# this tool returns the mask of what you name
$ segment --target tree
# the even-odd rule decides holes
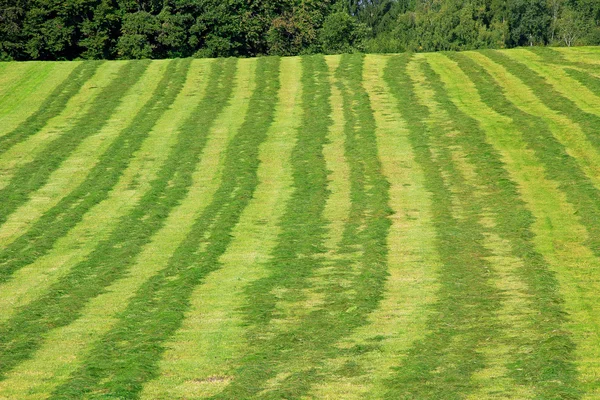
[[[511,44],[516,46],[527,45],[532,46],[535,44],[543,44],[547,43],[550,23],[551,19],[547,5],[546,0],[510,0],[509,7],[509,24]]]
[[[558,28],[558,20],[560,16],[563,6],[564,0],[548,0],[548,6],[550,10],[552,19],[550,27],[550,38],[551,42],[555,40],[555,36]]]
[[[117,53],[120,58],[130,59],[131,58],[135,59],[152,58],[154,49],[156,47],[154,38],[159,30],[159,23],[156,17],[146,11],[138,11],[138,12],[126,14],[123,19],[122,35],[119,39],[117,46]]]
[[[0,61],[19,59],[23,58],[24,43],[25,39],[23,36],[23,21],[26,15],[27,3],[25,0],[13,1],[15,0],[0,0]]]
[[[588,29],[588,25],[581,14],[569,9],[565,9],[558,21],[558,28],[561,39],[567,47],[571,47],[585,34]]]
[[[363,50],[363,43],[367,36],[368,30],[364,24],[358,22],[345,12],[337,12],[329,15],[324,21],[320,36],[322,48],[325,52],[330,54],[350,52]]]
[[[315,26],[310,15],[306,10],[300,9],[295,9],[293,13],[288,13],[274,19],[268,32],[267,39],[270,54],[284,56],[298,55],[313,46],[317,38]]]

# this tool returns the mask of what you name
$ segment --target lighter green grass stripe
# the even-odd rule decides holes
[[[118,76],[120,70],[125,62],[105,62],[98,69],[92,78],[85,83],[77,94],[71,98],[61,114],[51,119],[44,128],[34,135],[12,147],[0,157],[0,190],[6,187],[15,173],[21,166],[33,161],[40,152],[53,140],[57,138],[75,122],[89,111],[95,97]]]
[[[10,89],[14,88],[21,76],[22,76],[30,70],[35,67],[35,62],[24,63],[14,62],[0,62],[0,67],[2,68],[0,71],[0,98],[2,98],[8,93],[10,93]]]
[[[146,385],[142,393],[142,399],[206,398],[218,393],[229,383],[236,368],[235,360],[246,351],[246,337],[243,316],[239,309],[246,303],[245,289],[248,284],[265,276],[264,264],[268,261],[279,234],[279,222],[292,191],[292,174],[289,161],[295,142],[295,133],[300,121],[300,58],[286,58],[281,60],[279,98],[273,123],[269,129],[267,140],[261,145],[259,156],[261,163],[257,172],[259,183],[252,199],[232,233],[233,239],[227,250],[219,260],[222,267],[208,275],[205,281],[194,292],[191,298],[191,305],[181,328],[167,346],[167,351],[161,362],[161,375]]]
[[[161,61],[154,61],[149,67],[142,77],[126,93],[115,112],[100,131],[84,140],[66,160],[50,175],[47,184],[30,195],[30,199],[8,217],[5,223],[0,226],[0,247],[6,246],[18,237],[36,220],[82,183],[86,178],[88,173],[96,164],[101,156],[112,143],[122,130],[128,126],[152,95],[166,67],[167,62]]]
[[[504,54],[516,61],[522,63],[545,79],[556,91],[566,98],[572,101],[584,112],[600,116],[600,98],[585,86],[565,72],[562,66],[552,64],[544,62],[540,56],[530,51],[521,49],[504,52]]]
[[[509,241],[501,238],[495,233],[486,234],[483,245],[493,254],[486,259],[493,268],[495,273],[493,283],[503,293],[502,304],[497,316],[504,326],[511,328],[503,331],[509,338],[527,334],[533,334],[527,327],[528,316],[532,312],[531,303],[526,294],[527,286],[519,279],[519,271],[523,266],[523,261],[511,255],[511,246]],[[488,345],[478,350],[486,356],[486,367],[480,371],[476,372],[472,378],[478,389],[467,397],[473,400],[484,398],[505,398],[509,392],[511,398],[518,399],[531,398],[533,394],[528,388],[517,386],[514,381],[507,376],[509,372],[507,366],[515,349],[509,344],[494,340]],[[464,86],[468,84],[468,77],[451,61],[440,54],[430,54],[425,57],[433,70],[439,75],[450,95],[454,100],[455,104],[464,112],[478,120],[483,117],[474,115],[474,110],[485,113],[485,109],[474,109],[480,106],[472,98],[472,92],[464,90]],[[476,172],[471,164],[469,164],[462,150],[453,149],[453,159],[467,180],[471,185],[475,186]],[[494,230],[496,216],[491,214],[489,210],[484,210],[480,222],[490,230]],[[462,102],[465,98],[471,100],[470,109]]]
[[[435,233],[429,213],[431,199],[424,186],[424,176],[415,160],[402,117],[397,111],[398,107],[383,78],[384,70],[389,57],[368,55],[365,59],[364,70],[364,86],[368,93],[377,126],[377,138],[383,173],[390,184],[390,205],[395,213],[391,218],[393,222],[388,237],[388,269],[389,273],[384,296],[379,307],[369,318],[369,324],[360,328],[349,339],[338,345],[343,348],[365,345],[375,336],[383,336],[379,351],[368,352],[359,356],[342,358],[334,361],[341,365],[348,361],[358,362],[368,373],[368,381],[364,377],[339,379],[316,385],[315,397],[336,399],[340,398],[349,399],[375,398],[385,393],[383,382],[392,376],[392,369],[416,340],[424,336],[427,330],[427,306],[434,302],[437,290],[436,271],[440,266],[435,247]]]
[[[117,184],[110,193],[108,198],[91,209],[75,227],[64,237],[58,240],[51,252],[40,258],[33,263],[18,270],[10,280],[0,286],[0,323],[8,320],[18,308],[24,306],[46,292],[47,288],[69,272],[72,267],[86,258],[102,240],[106,239],[116,226],[121,217],[133,208],[146,192],[169,153],[169,149],[176,143],[179,123],[189,117],[194,107],[202,98],[207,82],[205,78],[211,61],[196,60],[191,64],[185,85],[171,107],[164,113],[133,158]]]
[[[587,232],[577,219],[575,211],[555,182],[546,179],[544,170],[533,151],[528,149],[519,131],[510,128],[511,121],[509,117],[498,114],[482,102],[475,87],[459,69],[452,68],[447,82],[448,90],[452,92],[456,105],[479,122],[486,133],[489,141],[502,154],[502,159],[512,179],[518,183],[521,196],[536,219],[532,227],[536,249],[543,254],[553,271],[557,273],[562,295],[566,299],[565,309],[570,315],[567,325],[577,346],[576,353],[580,381],[596,381],[600,370],[600,338],[597,334],[600,330],[600,303],[596,297],[600,291],[600,283],[596,275],[600,260],[592,254],[591,250],[583,245],[587,240]],[[600,392],[586,394],[591,399],[600,397]],[[495,79],[501,84],[502,74]]]
[[[323,154],[328,172],[328,187],[329,193],[323,212],[323,217],[328,223],[327,233],[325,235],[324,245],[328,252],[326,256],[326,260],[333,261],[336,257],[335,253],[339,248],[349,216],[351,205],[350,168],[345,152],[345,122],[342,94],[336,83],[335,72],[341,61],[341,55],[324,57],[329,73],[331,117],[332,123],[329,128],[327,136],[327,142],[323,147]],[[278,301],[276,306],[279,314],[286,317],[276,318],[271,321],[275,329],[286,329],[297,324],[300,320],[318,307],[322,306],[325,294],[321,289],[335,267],[329,266],[314,272],[314,275],[309,279],[314,286],[302,289],[302,302],[284,300]],[[273,388],[277,385],[278,379],[274,379],[269,387]]]
[[[187,315],[182,327],[173,340],[166,345],[168,349],[165,354],[160,364],[160,376],[146,384],[141,395],[142,398],[186,398],[187,389],[180,389],[188,380],[192,381],[196,377],[193,368],[209,365],[211,357],[207,353],[215,349],[209,345],[201,347],[201,351],[197,351],[197,341],[202,340],[202,336],[209,333],[199,329],[197,324],[206,323],[204,311],[197,311],[204,309],[204,299],[197,303],[202,294],[197,290],[192,301],[192,311]],[[205,164],[199,171],[208,175],[202,185],[208,193],[200,200],[206,207],[221,183],[225,151],[230,140],[238,131],[245,120],[248,110],[249,100],[256,85],[255,79],[256,59],[238,60],[238,66],[235,79],[237,83],[232,99],[220,118],[216,120],[201,161]],[[214,296],[214,300],[223,302],[228,301],[229,291],[225,291]],[[209,286],[216,291],[223,289],[214,283]],[[199,190],[196,183],[191,189],[192,193]],[[181,218],[187,218],[186,214],[181,214]],[[223,305],[223,312],[227,309],[227,305]],[[178,229],[178,225],[174,225],[173,229]],[[195,222],[193,218],[189,227]],[[195,197],[191,194],[190,201]],[[218,327],[219,333],[224,334]]]
[[[540,100],[527,85],[503,67],[482,54],[477,52],[465,52],[466,55],[484,67],[494,78],[505,91],[506,98],[522,111],[545,119],[552,134],[565,146],[567,153],[575,159],[585,174],[596,187],[600,189],[600,153],[589,141],[579,125],[572,121],[569,117],[551,109]],[[531,67],[531,63],[525,60],[525,64]],[[511,55],[514,51],[502,53]]]
[[[342,238],[344,227],[348,219],[350,208],[350,171],[345,154],[344,145],[345,140],[344,135],[345,120],[343,110],[343,101],[341,93],[335,82],[334,74],[341,60],[341,56],[329,56],[325,58],[329,71],[329,77],[331,88],[331,117],[333,122],[330,127],[328,135],[328,142],[323,148],[323,153],[329,173],[329,181],[328,188],[330,192],[323,214],[324,218],[329,222],[328,236],[325,245],[331,252],[336,249]]]
[[[590,66],[600,66],[600,51],[598,51],[598,47],[579,47],[565,48],[557,47],[552,50],[562,53],[567,60],[572,62],[590,64]]]
[[[342,93],[336,83],[335,73],[341,61],[341,56],[335,55],[324,57],[329,73],[331,118],[332,122],[329,127],[327,141],[322,150],[328,174],[328,187],[329,193],[323,211],[323,218],[328,222],[328,227],[323,246],[328,250],[326,257],[327,261],[333,261],[341,243],[351,208],[350,193],[350,168],[345,152],[345,126],[346,122],[344,114]],[[272,327],[276,330],[285,330],[296,325],[312,311],[323,306],[325,295],[321,289],[329,278],[333,265],[315,272],[309,279],[314,286],[302,289],[302,301],[279,300],[276,304],[278,314],[282,316],[271,321]],[[301,363],[297,365],[287,365],[285,373],[280,374],[268,382],[266,386],[266,390],[275,389],[279,383],[293,372],[300,372],[305,365]]]
[[[51,94],[54,89],[64,81],[80,62],[54,62],[52,63],[43,63],[47,66],[52,66],[47,74],[40,74],[32,85],[14,88],[9,89],[7,104],[0,103],[0,137],[11,132],[32,114],[37,111],[46,98]]]
[[[0,76],[0,115],[4,114],[21,101],[35,86],[41,82],[54,67],[58,63],[46,62],[30,62],[26,63],[11,63],[9,69]]]
[[[76,370],[90,345],[100,336],[109,331],[118,320],[116,316],[127,307],[128,301],[145,281],[165,266],[173,253],[189,232],[195,220],[194,215],[198,215],[209,203],[219,184],[218,174],[222,166],[222,156],[228,143],[242,122],[236,120],[236,115],[241,114],[243,120],[247,106],[248,90],[246,82],[250,81],[251,73],[250,67],[241,71],[234,90],[234,97],[230,105],[215,122],[201,159],[192,177],[193,183],[185,199],[171,212],[164,225],[153,237],[151,242],[145,247],[125,278],[116,282],[106,289],[105,293],[91,300],[82,313],[82,317],[73,323],[51,333],[45,344],[33,359],[25,362],[9,373],[7,380],[0,383],[0,396],[7,387],[11,395],[25,399],[39,399],[47,397],[55,388],[66,381],[71,373]],[[186,115],[169,116],[171,121],[184,121],[204,95],[207,82],[204,78],[199,85],[189,85],[190,88],[199,89],[192,101],[185,88],[174,103],[172,109],[188,110]],[[205,73],[198,73],[193,64],[187,77],[200,76],[205,77]],[[205,61],[195,61],[205,70],[207,65]],[[168,154],[163,147],[161,152]]]

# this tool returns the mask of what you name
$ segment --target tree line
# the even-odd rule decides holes
[[[209,57],[309,54],[313,53],[430,51],[488,48],[503,48],[532,45],[600,45],[600,0],[0,0],[0,60],[136,59],[141,58]]]

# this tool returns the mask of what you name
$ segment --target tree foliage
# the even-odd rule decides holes
[[[292,55],[320,52],[333,53],[361,51],[382,52],[455,50],[553,44],[557,45],[600,44],[600,0],[185,0],[0,0],[0,60],[40,60],[142,58],[253,56],[269,54]]]

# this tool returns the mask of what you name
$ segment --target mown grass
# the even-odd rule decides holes
[[[515,59],[512,52],[505,53],[497,52],[482,52],[496,62],[500,63],[510,72],[519,77],[535,94],[541,101],[551,109],[560,113],[571,119],[579,125],[590,142],[598,149],[600,149],[600,136],[596,133],[600,125],[600,115],[596,115],[585,111],[578,107],[576,103],[554,88],[553,85],[537,72],[533,69],[535,66],[526,65],[522,62]]]
[[[157,272],[164,268],[181,243],[186,239],[196,220],[211,202],[220,186],[225,160],[226,149],[243,124],[248,114],[249,100],[255,87],[256,69],[255,59],[239,60],[234,82],[235,88],[230,101],[213,125],[204,151],[195,172],[194,185],[180,206],[171,213],[168,223],[155,240],[152,247],[147,246],[145,251],[148,261],[140,260],[141,264],[157,265]],[[141,398],[160,399],[196,397],[199,377],[207,369],[218,364],[218,339],[224,340],[225,331],[219,330],[217,338],[208,345],[209,351],[202,349],[202,338],[212,333],[203,326],[220,320],[209,315],[213,312],[219,313],[219,301],[226,302],[234,297],[224,282],[219,282],[216,290],[223,290],[226,295],[211,297],[212,305],[209,310],[204,307],[205,303],[201,296],[205,294],[204,288],[215,274],[219,274],[223,270],[217,270],[208,275],[207,279],[195,288],[190,298],[190,304],[185,313],[182,325],[164,344],[165,352],[157,366],[159,370],[153,379],[146,384],[140,394]],[[157,252],[162,253],[159,258],[152,255]],[[209,362],[203,362],[203,357],[208,358]],[[238,338],[236,333],[232,332],[232,337]]]
[[[363,71],[363,85],[369,96],[375,122],[379,156],[383,173],[389,184],[389,203],[395,213],[391,218],[391,224],[387,239],[388,255],[387,260],[389,275],[386,281],[385,293],[378,308],[368,316],[368,322],[335,346],[341,349],[363,349],[359,352],[341,350],[339,356],[327,362],[326,369],[335,371],[318,383],[312,392],[316,398],[380,398],[385,391],[384,382],[390,374],[392,366],[396,365],[413,343],[425,334],[428,313],[427,306],[432,302],[436,292],[435,273],[438,263],[433,242],[435,234],[431,225],[429,195],[423,186],[423,176],[415,161],[408,139],[408,131],[385,82],[382,78],[389,57],[366,55]],[[356,373],[347,373],[352,368]],[[347,371],[343,375],[338,371]]]
[[[12,131],[0,136],[0,155],[4,154],[8,149],[23,140],[39,131],[53,117],[57,115],[64,109],[68,102],[80,89],[84,82],[90,79],[102,62],[85,62],[77,66],[52,92],[40,106],[38,110],[29,117]],[[110,88],[114,91],[116,88]],[[97,109],[92,112],[97,112]]]
[[[512,340],[515,348],[528,348],[526,354],[520,354],[509,362],[511,373],[522,384],[530,385],[541,397],[566,396],[576,396],[576,380],[572,353],[574,346],[569,335],[564,332],[565,319],[562,298],[558,292],[558,283],[546,260],[535,248],[532,229],[535,219],[520,197],[516,184],[511,179],[496,149],[488,144],[485,133],[480,127],[477,121],[449,101],[460,97],[454,91],[451,96],[447,96],[446,101],[450,107],[448,111],[463,125],[459,131],[470,133],[460,137],[469,159],[473,163],[480,178],[480,183],[484,188],[481,206],[487,206],[496,217],[493,231],[510,244],[512,256],[523,261],[523,266],[517,270],[518,278],[527,285],[526,296],[530,301],[533,311],[526,334]],[[467,69],[471,65],[458,55],[452,53],[451,58],[460,59],[459,64],[465,71],[466,75],[479,77],[483,75],[480,71]],[[485,93],[493,92],[481,85],[477,88],[485,100]],[[445,65],[440,60],[438,65]],[[453,72],[446,72],[450,77]]]
[[[182,203],[170,213],[164,225],[144,248],[124,278],[113,283],[100,295],[90,300],[81,311],[81,317],[69,325],[50,331],[43,344],[30,360],[21,363],[9,373],[4,381],[0,381],[0,398],[45,398],[79,366],[78,360],[95,339],[109,330],[116,321],[115,315],[127,306],[128,301],[143,282],[162,268],[193,222],[188,216],[206,204],[204,195],[207,188],[205,176],[210,174],[210,163],[204,163],[206,151],[220,154],[221,138],[216,147],[209,141],[202,157],[203,162],[197,165],[191,188]],[[0,308],[4,306],[7,312],[30,299],[37,297],[60,276],[67,274],[72,266],[92,251],[95,246],[113,230],[121,217],[129,212],[146,191],[176,140],[180,122],[191,114],[203,95],[207,83],[206,70],[211,61],[193,61],[187,75],[186,82],[170,108],[165,111],[131,161],[107,199],[86,214],[84,220],[54,247],[47,257],[19,271],[18,276],[28,272],[30,280],[12,280],[0,290]],[[168,61],[151,65],[154,74],[144,75],[146,96],[150,97],[165,71]],[[69,243],[79,240],[84,244],[81,248],[69,248]],[[45,278],[39,285],[34,284],[39,275]],[[155,82],[147,82],[154,77]]]
[[[10,133],[35,113],[47,102],[48,96],[56,95],[56,88],[61,85],[70,74],[78,65],[78,63],[65,62],[55,63],[40,63],[33,63],[32,67],[38,67],[25,70],[21,64],[11,64],[9,71],[0,73],[0,137]],[[27,79],[22,79],[26,75],[32,75]]]
[[[505,99],[501,99],[504,114],[509,115],[525,127],[524,137],[528,144],[535,152],[540,161],[547,171],[548,178],[557,181],[569,200],[573,205],[589,233],[588,245],[596,255],[600,255],[600,191],[583,172],[574,158],[568,154],[567,150],[549,131],[545,122],[542,118],[523,113]],[[482,53],[502,66],[529,86],[541,100],[552,108],[566,115],[573,117],[581,125],[590,141],[596,145],[600,142],[600,136],[596,135],[599,124],[594,125],[593,120],[596,116],[577,117],[584,113],[576,108],[573,103],[557,94],[549,84],[523,64],[512,60],[499,52],[486,51]],[[488,77],[489,85],[497,87],[491,80],[488,75],[481,75],[480,78]]]
[[[89,353],[81,369],[74,374],[69,381],[57,389],[51,398],[80,397],[85,394],[92,396],[101,396],[107,391],[117,396],[129,398],[139,395],[143,383],[157,375],[157,359],[164,350],[162,345],[180,326],[189,305],[189,298],[196,285],[200,284],[207,274],[220,266],[217,261],[226,249],[231,239],[230,233],[252,196],[257,184],[258,150],[272,121],[278,84],[276,80],[269,80],[264,77],[277,76],[279,61],[276,57],[260,59],[257,66],[257,87],[250,100],[249,109],[253,110],[227,148],[221,184],[210,203],[201,214],[185,239],[175,252],[164,269],[145,283],[136,294],[114,328],[104,336]],[[209,103],[204,105],[199,114],[210,119],[215,113],[207,110],[207,104],[217,107],[225,105],[231,91],[229,83],[233,77],[226,72],[213,75],[215,85],[207,91]],[[220,62],[226,66],[233,63],[229,60]],[[180,163],[188,168],[195,163]],[[173,153],[181,155],[181,151]]]
[[[235,370],[237,360],[247,348],[243,315],[240,311],[245,302],[244,290],[254,281],[264,276],[264,265],[268,260],[279,233],[278,223],[291,193],[291,170],[289,162],[299,124],[300,98],[300,58],[286,58],[281,60],[279,76],[280,82],[274,119],[268,130],[267,138],[260,146],[259,157],[260,163],[257,173],[259,183],[250,202],[243,212],[238,223],[232,231],[232,242],[219,260],[221,268],[210,273],[193,292],[183,325],[166,346],[168,350],[161,362],[161,376],[144,387],[142,397],[147,399],[196,398],[208,397],[217,393],[229,383]],[[238,74],[237,79],[251,87],[250,92],[254,91],[254,80]],[[257,60],[244,60],[254,68]],[[232,108],[233,113],[239,113],[240,105]],[[245,117],[243,113],[236,118]]]
[[[523,50],[517,50],[509,52],[510,58],[525,64],[540,76],[565,98],[573,102],[583,113],[600,116],[600,99],[585,85],[569,76],[562,65],[553,63],[546,62],[544,58],[531,51]]]
[[[546,258],[553,262],[553,270],[559,274],[558,278],[563,284],[562,292],[569,301],[566,306],[573,315],[567,325],[577,337],[577,344],[587,349],[598,341],[589,332],[597,325],[590,304],[596,303],[594,292],[595,280],[590,278],[596,271],[595,260],[589,247],[590,231],[586,232],[580,224],[586,225],[582,217],[589,211],[578,208],[583,204],[594,204],[583,200],[573,201],[580,196],[585,196],[586,189],[592,193],[596,190],[578,168],[575,160],[566,155],[565,151],[551,134],[545,124],[545,120],[517,110],[503,94],[504,88],[493,79],[504,79],[506,71],[496,64],[493,78],[485,73],[483,69],[471,62],[471,67],[466,68],[484,101],[496,111],[514,120],[509,132],[519,132],[513,140],[500,140],[503,146],[510,144],[516,148],[510,150],[517,154],[516,159],[523,158],[526,153],[517,145],[512,144],[520,137],[526,143],[527,151],[532,153],[526,167],[512,167],[520,169],[534,169],[535,175],[544,176],[549,184],[534,176],[529,172],[521,179],[522,191],[528,194],[528,203],[535,205],[532,209],[544,221],[536,221],[536,242]],[[591,390],[594,386],[590,381],[597,367],[585,360],[585,367],[581,369],[585,374],[585,390]],[[587,355],[581,359],[582,352],[578,350],[578,367],[580,362],[587,359]],[[491,66],[481,62],[487,72],[492,70]],[[481,56],[469,55],[476,60]],[[548,190],[543,186],[553,186]],[[541,160],[543,168],[538,167]]]
[[[489,338],[499,334],[499,325],[493,316],[500,304],[500,292],[489,282],[493,275],[487,257],[491,254],[482,245],[485,231],[480,223],[481,211],[474,193],[474,188],[467,184],[461,174],[453,165],[450,149],[455,133],[454,121],[444,126],[440,121],[431,125],[426,122],[431,118],[427,106],[421,103],[424,98],[417,95],[415,86],[425,87],[433,79],[431,85],[436,101],[445,100],[443,92],[429,67],[423,63],[410,64],[410,56],[399,56],[391,59],[385,72],[385,78],[398,103],[399,111],[405,120],[410,133],[409,138],[417,161],[424,173],[426,189],[431,193],[433,224],[436,230],[436,246],[441,262],[438,278],[440,287],[428,323],[427,335],[412,346],[392,377],[387,380],[388,391],[385,398],[458,398],[476,389],[470,379],[473,374],[485,367],[485,360],[477,347]],[[416,73],[421,68],[424,74],[423,80],[411,82],[410,77]]]
[[[119,100],[130,86],[138,80],[148,66],[148,62],[128,62],[119,71],[124,77],[115,79],[95,98],[88,112],[84,115],[44,149],[39,154],[34,161],[24,165],[15,172],[9,184],[0,190],[0,196],[3,200],[0,204],[0,224],[4,223],[8,215],[27,200],[30,193],[38,189],[46,183],[49,176],[76,147],[87,137],[93,134],[103,126],[110,117],[119,103]],[[13,135],[9,134],[0,138],[6,138],[5,143],[12,144],[10,138],[14,137],[18,139],[23,135]],[[33,131],[28,129],[23,132],[29,133]],[[93,71],[93,67],[87,67],[88,69]],[[48,109],[52,110],[51,104]],[[72,80],[78,83],[77,79]],[[93,62],[92,66],[97,63]]]
[[[0,64],[13,78],[0,77],[0,86],[17,94],[15,105],[0,97],[0,116],[11,123],[0,130],[0,391],[0,398],[314,398],[467,399],[493,398],[592,399],[599,394],[598,269],[600,257],[600,145],[597,71],[594,51],[522,50],[383,56],[344,55],[290,58],[143,61],[24,66],[20,76],[12,65]],[[41,79],[44,83],[31,103],[27,95]]]
[[[323,243],[326,232],[326,222],[322,216],[328,194],[327,181],[323,148],[330,123],[328,97],[327,66],[321,56],[311,56],[302,58],[302,120],[291,156],[293,191],[279,225],[280,233],[277,239],[277,244],[271,255],[272,260],[265,266],[267,275],[251,284],[246,290],[246,298],[251,300],[243,308],[245,323],[248,327],[247,347],[249,351],[239,362],[241,366],[235,371],[234,380],[216,398],[240,398],[256,396],[264,387],[267,380],[276,375],[274,358],[279,356],[282,341],[276,343],[263,336],[269,329],[270,322],[277,317],[277,304],[279,300],[275,292],[276,288],[287,293],[287,300],[298,299],[302,288],[307,287],[306,279],[318,268],[322,266],[321,256],[325,251]]]
[[[127,167],[132,156],[139,148],[153,126],[168,106],[172,103],[184,83],[186,67],[182,72],[175,62],[167,67],[165,74],[152,97],[144,106],[129,125],[124,129],[100,158],[98,162],[80,185],[47,212],[16,240],[0,252],[0,282],[6,281],[15,271],[32,262],[50,250],[56,241],[76,225],[90,208],[107,198],[110,190],[117,182],[121,174]],[[19,202],[27,198],[24,192],[22,198],[18,198]]]
[[[176,166],[185,153],[177,154],[182,148],[193,149],[188,143],[178,143],[152,185],[150,190],[142,199],[137,207],[120,221],[120,229],[114,232],[108,239],[101,242],[88,258],[72,268],[70,272],[50,287],[48,293],[40,297],[20,310],[0,328],[1,345],[0,350],[0,377],[21,361],[28,358],[43,341],[45,333],[52,329],[66,325],[78,317],[79,312],[89,299],[99,294],[109,284],[123,275],[142,246],[149,240],[149,236],[159,227],[166,216],[166,212],[177,203],[178,199],[165,196],[169,189],[180,195],[186,192],[180,187],[190,183],[184,181],[179,186],[169,183],[177,171]],[[169,105],[183,85],[189,65],[189,60],[173,62],[176,67],[172,74],[168,74],[162,85],[166,93],[159,100]],[[23,257],[14,257],[9,246],[6,257],[11,257],[12,264],[5,263],[2,270],[4,280],[15,267],[24,265],[28,260]],[[134,144],[135,137],[124,137],[122,142],[113,144],[115,152],[126,151]],[[55,241],[59,235],[47,235],[50,230],[48,225],[44,230],[44,217],[38,223],[40,232],[48,236],[43,236],[44,244]],[[35,260],[38,249],[27,247],[28,240],[16,240],[13,245],[20,245],[30,252],[28,256]],[[60,214],[56,216],[54,229],[64,230],[63,219],[69,220]],[[75,207],[89,208],[90,205],[77,198],[68,198],[69,202],[74,200]],[[104,175],[109,181],[118,178],[98,169],[97,181]],[[119,171],[118,165],[127,165],[127,158],[122,159],[117,158],[114,170]],[[88,190],[94,187],[94,181],[89,181],[86,186]],[[83,199],[93,199],[94,196],[84,193]],[[186,175],[180,174],[181,178],[185,179]],[[146,129],[142,136],[148,134]],[[185,163],[179,165],[189,167]]]
[[[501,80],[507,99],[524,112],[542,118],[546,121],[548,128],[555,138],[564,146],[568,154],[576,160],[584,173],[596,187],[600,188],[600,177],[597,173],[597,167],[600,163],[600,152],[587,138],[580,126],[567,116],[551,109],[538,99],[534,92],[518,78],[507,72]],[[563,75],[558,71],[552,70],[552,74],[560,78],[563,87],[559,89],[557,80],[552,78],[553,84],[560,92],[573,99],[582,110],[597,112],[593,99],[594,96],[570,78]],[[485,63],[488,69],[494,69],[494,64],[485,57],[472,52],[472,57],[477,57],[478,62]],[[539,65],[532,55],[527,64],[537,69]],[[543,67],[548,74],[551,67]],[[515,52],[511,52],[511,57],[523,57],[515,56]]]
[[[351,185],[350,221],[344,227],[339,258],[329,261],[323,259],[326,221],[322,218],[328,195],[323,148],[330,122],[328,118],[316,119],[314,109],[327,112],[329,93],[327,86],[327,68],[321,57],[305,58],[303,102],[305,119],[310,116],[311,122],[304,120],[303,128],[312,125],[313,129],[301,129],[293,157],[295,191],[288,204],[288,210],[282,220],[282,232],[279,243],[273,253],[270,275],[254,284],[251,292],[254,299],[260,293],[264,303],[247,310],[250,327],[249,343],[252,349],[242,360],[242,365],[231,383],[216,398],[245,398],[249,397],[280,398],[299,397],[308,393],[314,383],[320,379],[320,367],[325,359],[338,356],[339,352],[333,345],[357,327],[365,323],[366,316],[377,306],[386,274],[386,238],[389,225],[387,199],[387,183],[381,175],[377,154],[373,119],[366,94],[360,85],[362,77],[362,55],[343,56],[335,77],[345,82],[340,87],[344,103],[345,125],[345,152],[350,167]],[[308,291],[320,293],[322,301],[291,318],[284,311],[304,307]],[[276,306],[283,303],[287,306],[282,308]]]
[[[189,116],[203,95],[207,83],[206,78],[209,62],[196,62],[191,65],[184,85],[169,108],[155,110],[161,116],[143,139],[138,149],[132,155],[125,169],[119,173],[118,181],[109,191],[106,198],[93,206],[82,216],[80,221],[65,234],[54,242],[51,249],[33,262],[22,267],[12,275],[10,280],[2,284],[0,291],[0,306],[6,311],[0,315],[0,321],[6,320],[19,308],[41,295],[62,276],[68,273],[72,267],[85,259],[101,241],[106,239],[118,226],[120,219],[131,211],[149,189],[164,161],[168,158],[169,150],[175,145],[180,122]],[[145,83],[150,98],[157,93],[164,93],[165,75],[169,62],[164,62],[158,69],[159,74],[155,76],[146,74],[145,79],[155,78],[157,82]],[[164,86],[162,90],[158,90],[161,82]],[[151,118],[146,109],[145,116]],[[39,190],[34,196],[40,195]],[[62,171],[63,165],[57,172]]]
[[[47,183],[38,190],[30,194],[29,200],[9,215],[6,221],[0,228],[0,246],[5,246],[17,237],[36,220],[81,184],[99,160],[102,155],[123,130],[130,125],[154,92],[161,77],[164,73],[167,63],[152,63],[138,82],[130,87],[120,102],[119,106],[103,128],[87,138],[73,151],[49,177]]]

